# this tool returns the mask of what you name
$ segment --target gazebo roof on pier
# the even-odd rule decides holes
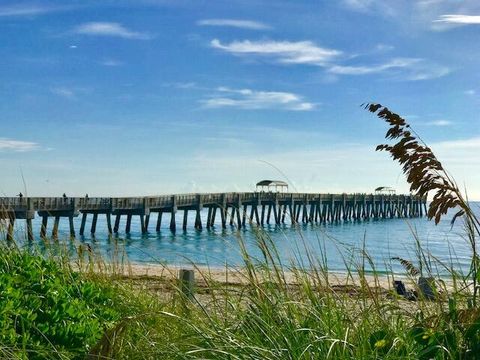
[[[286,182],[278,180],[262,180],[255,185],[258,186],[288,186],[288,184]]]
[[[391,187],[385,186],[380,186],[382,187],[378,187],[375,189],[375,193],[391,193],[391,194],[395,193],[395,189]]]

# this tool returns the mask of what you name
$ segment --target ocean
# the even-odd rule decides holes
[[[169,216],[165,213],[160,232],[155,231],[156,218],[152,217],[149,228],[149,233],[142,235],[139,218],[133,216],[130,235],[124,234],[125,218],[120,225],[120,233],[109,237],[105,217],[99,214],[95,237],[89,233],[91,217],[87,221],[85,236],[79,236],[80,217],[75,218],[76,239],[70,239],[67,219],[63,218],[60,222],[58,244],[64,245],[72,251],[82,244],[88,244],[107,261],[120,257],[128,258],[131,263],[159,263],[179,266],[194,263],[198,265],[214,267],[234,266],[241,265],[243,261],[239,243],[243,243],[249,255],[255,258],[262,259],[262,252],[258,245],[259,236],[274,244],[280,262],[287,268],[291,263],[308,267],[311,261],[325,263],[330,271],[345,271],[347,267],[354,267],[362,262],[361,250],[364,249],[379,272],[389,271],[402,272],[402,266],[391,257],[400,257],[415,262],[418,257],[416,250],[419,243],[424,251],[433,259],[434,270],[443,273],[442,262],[464,272],[468,271],[471,250],[464,230],[462,220],[458,219],[453,227],[450,223],[453,214],[447,214],[437,226],[425,218],[391,219],[368,220],[359,222],[349,221],[330,224],[267,225],[262,228],[250,226],[240,230],[233,226],[227,225],[227,230],[218,225],[212,229],[196,230],[192,227],[183,232],[178,224],[175,235],[169,229]],[[16,239],[25,238],[24,221],[18,221],[16,227]],[[37,217],[34,221],[35,236],[39,235],[41,219]],[[26,246],[43,246],[43,241],[38,238],[30,245],[25,241]],[[474,209],[479,210],[479,203],[474,203]],[[189,224],[194,223],[194,214],[192,214]],[[53,227],[50,220],[49,231]],[[206,210],[201,215],[206,217]],[[48,243],[56,243],[50,239]]]

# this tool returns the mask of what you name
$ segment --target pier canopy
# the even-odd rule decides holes
[[[383,186],[379,187],[378,186],[375,190],[375,194],[382,194],[391,195],[395,194],[396,190],[391,187]]]
[[[288,185],[286,182],[278,180],[261,180],[263,181],[259,181],[256,185],[256,191],[281,192],[288,192]]]

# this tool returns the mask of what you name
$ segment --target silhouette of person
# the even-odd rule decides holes
[[[18,195],[19,198],[23,198],[23,194],[20,192]]]

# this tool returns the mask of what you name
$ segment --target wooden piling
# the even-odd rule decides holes
[[[113,228],[114,232],[114,233],[118,233],[120,224],[121,216],[120,214],[117,214],[115,219],[114,230]]]
[[[148,232],[148,230],[150,219],[150,213],[146,215],[145,214],[145,219],[144,226],[145,224],[144,228],[145,232]]]
[[[15,219],[14,217],[10,217],[9,219],[7,233],[7,241],[14,241],[14,229]]]
[[[236,210],[236,224],[238,229],[240,229],[242,226],[241,209],[241,204],[238,202]]]
[[[176,225],[175,212],[173,209],[171,212],[170,225],[170,229],[172,232],[176,232]]]
[[[60,217],[59,216],[55,216],[54,222],[54,226],[52,232],[52,236],[53,238],[57,238],[58,236],[58,230]]]
[[[224,229],[226,229],[226,217],[227,213],[226,204],[225,206],[220,208],[221,222],[223,230]]]
[[[91,225],[91,229],[90,233],[93,235],[95,234],[96,230],[97,222],[98,218],[98,214],[94,212],[92,221]]]
[[[264,225],[265,219],[265,208],[266,208],[265,204],[262,204],[261,207],[261,217],[260,221],[261,225]]]
[[[107,226],[108,232],[111,236],[112,232],[111,215],[110,213],[107,213],[106,216]]]
[[[182,226],[183,230],[186,230],[187,229],[188,209],[184,209],[183,214],[183,222]]]
[[[202,230],[203,227],[201,217],[201,211],[202,210],[198,209],[196,211],[195,228],[198,230]]]
[[[33,241],[34,239],[33,231],[32,220],[31,218],[27,218],[26,221],[27,234],[27,238],[29,241]]]
[[[206,224],[207,229],[211,228],[211,221],[212,211],[212,207],[208,207],[207,219]]]
[[[40,234],[41,238],[45,238],[46,236],[48,220],[48,216],[44,215],[43,217],[42,215],[42,222]]]
[[[216,213],[218,205],[217,207],[216,204],[213,208],[212,212],[211,223],[211,227],[213,227],[215,223]]]
[[[260,224],[260,220],[258,211],[258,207],[256,204],[254,207],[254,213],[257,226],[258,225]]]
[[[235,214],[236,210],[235,206],[232,206],[231,209],[230,222],[230,226],[233,226],[234,224]]]
[[[295,216],[295,211],[294,213],[295,205],[292,200],[287,206],[288,206],[288,210],[290,215],[290,220],[292,225],[296,223]]]
[[[74,225],[73,216],[69,216],[69,223],[70,237],[74,238],[76,235]]]
[[[81,224],[79,233],[82,237],[84,234],[85,226],[87,217],[87,213],[83,213],[82,216]]]
[[[159,211],[158,214],[156,226],[156,232],[159,232],[161,227],[162,217],[162,213],[163,215],[162,211]]]
[[[131,230],[131,226],[132,214],[127,214],[127,218],[125,230],[126,233],[129,234]]]

